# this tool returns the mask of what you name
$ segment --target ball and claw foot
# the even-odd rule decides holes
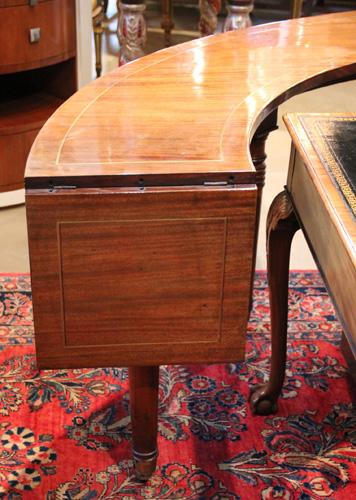
[[[271,394],[268,390],[268,384],[255,386],[251,389],[250,398],[250,403],[251,409],[253,414],[258,415],[264,416],[276,413],[277,409],[277,396]]]

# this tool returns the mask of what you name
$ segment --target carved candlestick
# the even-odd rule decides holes
[[[254,5],[254,0],[230,0],[226,5],[228,12],[227,16],[224,23],[223,30],[225,32],[245,28],[251,26],[251,21],[250,14],[253,9]]]
[[[202,36],[210,35],[214,34],[217,28],[218,20],[218,15],[221,9],[221,0],[199,0],[200,14],[199,29]]]
[[[146,22],[143,13],[146,7],[144,1],[139,2],[139,0],[125,0],[124,4],[119,0],[117,4],[119,16],[118,25],[118,36],[120,45],[119,54],[119,66],[131,61],[139,58],[144,55],[144,49],[146,41]]]

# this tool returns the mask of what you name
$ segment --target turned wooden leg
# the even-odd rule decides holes
[[[302,16],[303,0],[293,0],[292,3],[292,8],[291,17],[294,18],[298,18]]]
[[[106,17],[108,5],[108,0],[102,0],[103,10]]]
[[[225,20],[223,28],[223,32],[231,31],[249,27],[252,23],[251,21],[250,14],[253,9],[254,5],[254,0],[227,0],[226,5],[227,10],[228,14]]]
[[[135,471],[137,479],[145,481],[150,477],[155,470],[157,457],[157,434],[159,371],[159,366],[150,366],[146,367],[133,367],[129,368],[130,399],[133,449],[133,456],[135,467]]]
[[[257,176],[256,182],[258,190],[257,199],[255,228],[255,237],[253,255],[252,270],[250,296],[250,311],[252,307],[252,301],[253,285],[256,263],[257,249],[259,228],[262,197],[262,193],[265,182],[266,160],[265,146],[269,133],[277,128],[277,120],[278,110],[276,109],[261,123],[254,135],[250,145],[250,152],[253,163],[256,170]]]
[[[102,38],[103,30],[101,26],[94,28],[94,33],[95,51],[96,63],[95,65],[97,78],[99,78],[101,74],[102,69],[101,52],[102,42]]]
[[[205,36],[214,34],[217,28],[218,20],[218,15],[221,9],[221,0],[199,0],[200,16],[199,29],[201,36]]]
[[[101,54],[103,28],[104,13],[102,3],[97,1],[96,6],[92,11],[92,23],[94,35],[95,51],[95,55],[96,65],[95,63],[96,73],[97,77],[100,77],[102,69]]]
[[[277,407],[277,401],[282,389],[285,373],[287,333],[288,311],[288,287],[290,250],[292,239],[299,226],[286,191],[276,196],[270,208],[267,220],[267,264],[270,300],[272,348],[271,369],[269,383],[252,388],[250,402],[253,413],[261,415],[267,415],[276,411]]]
[[[172,0],[163,0],[162,10],[163,10],[162,14],[161,27],[164,31],[164,35],[165,45],[166,47],[170,46],[171,42],[171,32],[174,27],[173,16],[173,5]]]
[[[145,0],[125,0],[125,2],[117,1],[118,15],[118,35],[120,47],[119,50],[119,66],[143,56],[146,39],[147,30],[146,29],[146,22],[143,13],[146,7]]]

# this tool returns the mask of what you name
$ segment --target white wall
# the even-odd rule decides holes
[[[93,72],[92,67],[93,62],[92,59],[92,21],[91,14],[92,4],[91,0],[76,0],[76,19],[77,41],[77,56],[78,64],[77,68],[78,74],[78,84],[79,88],[91,81]]]

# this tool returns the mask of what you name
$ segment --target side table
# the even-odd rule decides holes
[[[252,409],[257,413],[263,415],[275,412],[278,397],[281,393],[285,372],[288,308],[288,280],[290,247],[294,233],[301,227],[328,289],[344,331],[341,347],[350,366],[351,373],[355,374],[356,360],[356,170],[356,115],[312,114],[291,114],[286,116],[285,122],[292,138],[292,148],[286,189],[275,198],[271,206],[267,222],[267,235],[268,271],[270,292],[272,346],[272,362],[270,378],[268,384],[254,388],[251,398]]]

